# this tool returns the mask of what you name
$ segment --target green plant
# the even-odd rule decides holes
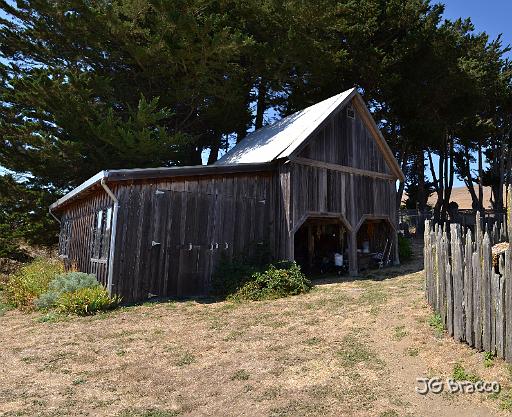
[[[398,235],[398,243],[399,257],[400,261],[407,261],[411,259],[413,255],[412,247],[410,239],[406,238],[402,235]]]
[[[235,372],[231,378],[231,380],[240,380],[240,381],[249,379],[250,375],[246,370],[242,369],[240,369]]]
[[[494,359],[496,356],[494,353],[490,352],[484,352],[484,366],[487,367],[492,367],[494,364]]]
[[[444,327],[442,318],[439,314],[435,313],[430,317],[428,321],[429,325],[433,328],[437,337],[441,337],[442,336],[444,331]]]
[[[64,314],[74,314],[82,316],[91,315],[97,312],[110,310],[116,307],[121,301],[120,297],[116,296],[111,297],[103,286],[96,286],[94,287],[90,287],[82,288],[72,292],[65,292],[60,295],[56,301],[56,305],[59,311]]]
[[[454,366],[452,376],[454,380],[459,381],[477,382],[481,379],[476,374],[468,373],[464,368],[458,361]]]
[[[212,277],[212,283],[215,294],[223,297],[236,292],[251,279],[252,275],[260,269],[257,266],[246,263],[239,259],[230,260],[224,257],[221,260],[215,272]]]
[[[312,286],[311,281],[300,271],[300,267],[294,262],[289,265],[285,265],[284,269],[271,264],[265,272],[256,272],[251,276],[251,280],[247,282],[229,298],[236,300],[254,300],[273,299],[308,292]]]
[[[4,288],[7,301],[11,305],[23,309],[29,309],[33,308],[35,300],[42,294],[47,291],[49,283],[59,274],[63,272],[63,264],[59,261],[39,258],[22,267],[14,274],[10,276]]]
[[[78,272],[70,272],[66,273],[60,274],[51,281],[48,286],[48,290],[39,297],[35,302],[36,307],[39,309],[48,309],[54,306],[59,298],[64,293],[71,293],[83,288],[92,288],[100,286],[100,284],[97,280],[95,275]]]

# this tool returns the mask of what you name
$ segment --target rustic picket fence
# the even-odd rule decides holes
[[[492,245],[504,240],[505,234],[503,230],[482,231],[478,215],[473,234],[469,228],[464,234],[459,224],[452,224],[447,227],[432,224],[428,219],[425,223],[424,246],[424,260],[426,279],[426,297],[428,302],[441,317],[447,332],[456,340],[465,342],[479,350],[489,352],[512,363],[512,254],[510,248],[493,258]]]

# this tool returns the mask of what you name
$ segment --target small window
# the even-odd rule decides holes
[[[355,119],[355,113],[354,108],[350,105],[348,106],[347,107],[347,117],[351,119]]]
[[[71,235],[71,229],[72,223],[70,219],[66,219],[62,221],[61,228],[59,236],[59,256],[66,259],[69,255],[69,250]]]
[[[110,244],[111,221],[112,215],[112,208],[109,208],[97,211],[95,217],[92,240],[92,259],[103,260],[107,259],[109,254]]]

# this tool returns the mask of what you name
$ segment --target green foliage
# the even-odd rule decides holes
[[[479,381],[480,379],[477,375],[472,373],[468,373],[463,366],[463,365],[458,362],[454,365],[454,366],[452,374],[453,379],[457,381],[466,381],[475,383]]]
[[[229,296],[230,299],[237,300],[259,300],[279,298],[308,292],[312,286],[311,282],[300,270],[300,268],[294,261],[290,267],[279,267],[271,264],[265,272],[257,272],[252,275],[250,279],[233,294]]]
[[[401,262],[404,261],[409,261],[412,257],[413,256],[412,245],[410,239],[406,238],[402,235],[398,235],[398,240],[399,258]]]
[[[4,288],[6,297],[8,302],[15,307],[23,309],[29,309],[34,307],[34,301],[42,294],[46,292],[51,281],[59,274],[63,272],[63,266],[60,261],[44,259],[40,258],[22,267],[14,274],[10,276]]]
[[[70,272],[68,273],[60,274],[53,279],[48,286],[48,290],[39,297],[35,302],[36,307],[39,309],[48,309],[54,306],[59,298],[64,293],[71,293],[83,288],[93,288],[99,286],[100,284],[97,280],[95,275],[78,272]]]
[[[231,378],[231,380],[235,380],[244,381],[248,380],[250,377],[250,376],[249,372],[243,369],[240,369],[236,371]]]
[[[496,356],[494,353],[490,352],[484,352],[484,366],[487,367],[492,367],[494,364],[494,360]]]
[[[251,265],[237,259],[231,261],[227,258],[222,258],[215,272],[212,277],[212,284],[215,293],[220,296],[224,296],[235,293],[237,291],[251,279],[253,274],[259,270],[258,266]]]
[[[82,288],[72,292],[65,292],[60,295],[56,302],[56,306],[59,312],[66,314],[75,314],[81,316],[93,315],[98,312],[114,309],[120,303],[121,299],[118,296],[110,297],[107,290],[101,286],[90,287]]]
[[[437,337],[441,337],[442,336],[444,331],[444,327],[442,317],[438,314],[436,313],[431,316],[430,317],[428,321],[429,325],[432,327]]]

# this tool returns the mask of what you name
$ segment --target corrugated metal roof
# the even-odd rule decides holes
[[[142,168],[111,170],[103,170],[72,190],[50,206],[50,211],[55,209],[86,191],[91,189],[101,183],[101,181],[112,182],[149,179],[169,178],[189,176],[219,175],[246,172],[256,172],[265,171],[273,169],[274,164],[266,163],[260,163],[256,164],[227,164],[218,166],[210,165],[206,165],[175,167]]]
[[[289,157],[296,148],[334,111],[339,107],[344,105],[356,94],[357,89],[353,88],[293,114],[251,133],[214,164],[219,165],[238,163],[254,163],[269,162],[279,158]]]

